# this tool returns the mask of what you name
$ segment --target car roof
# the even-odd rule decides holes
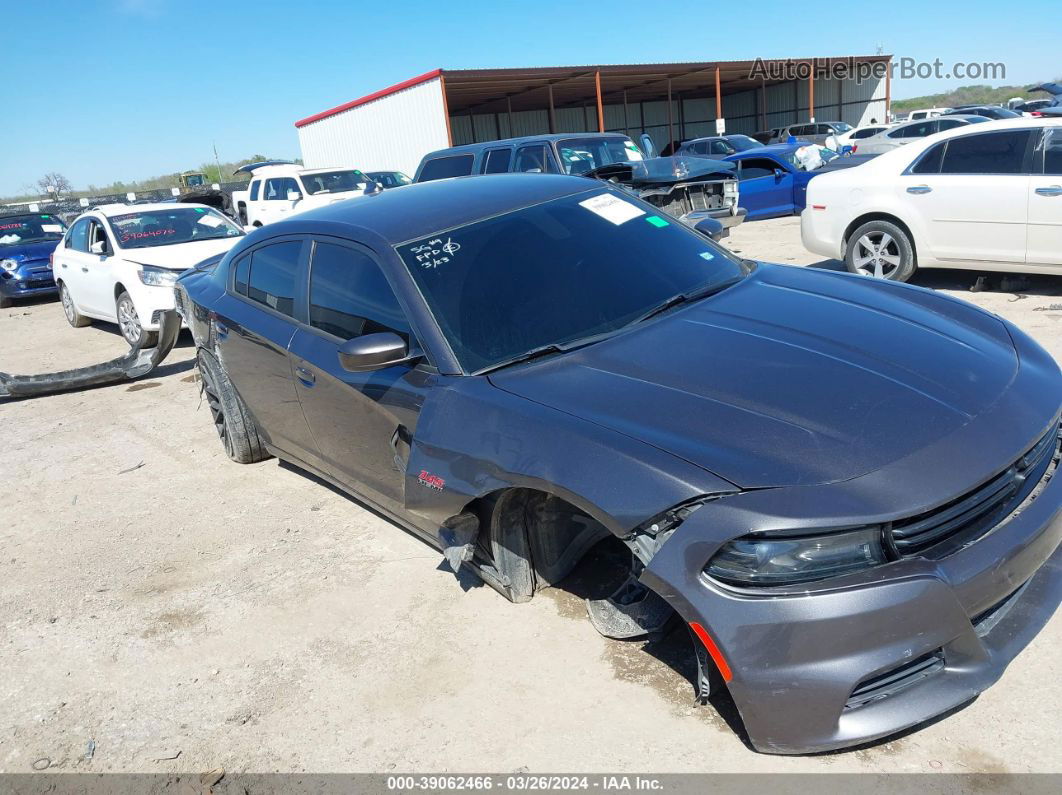
[[[573,132],[571,133],[554,133],[525,136],[459,145],[430,152],[423,157],[428,158],[442,155],[475,152],[488,148],[515,146],[526,143],[553,142],[578,138],[629,138],[628,134],[615,132],[608,133],[592,132]]]
[[[425,182],[355,198],[305,212],[265,227],[274,234],[313,233],[315,225],[329,226],[342,225],[354,230],[360,228],[367,229],[391,245],[417,239],[441,230],[450,229],[489,217],[558,198],[605,188],[605,183],[586,177],[562,175],[521,173],[466,176]]]

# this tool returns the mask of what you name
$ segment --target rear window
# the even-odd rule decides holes
[[[508,172],[511,155],[511,149],[494,149],[487,152],[482,168],[481,173],[485,174],[498,173],[504,173]]]
[[[425,163],[417,181],[422,182],[467,175],[471,174],[474,158],[473,154],[463,154],[436,158]]]
[[[294,316],[294,300],[299,261],[302,245],[302,241],[286,241],[257,249],[252,253],[247,293],[248,298],[289,316]],[[236,282],[239,286],[240,275],[238,265]]]
[[[1031,130],[1016,130],[1003,132],[976,134],[950,139],[944,154],[941,173],[950,174],[1023,174],[1023,166]]]

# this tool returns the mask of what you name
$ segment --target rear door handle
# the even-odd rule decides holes
[[[300,366],[295,368],[295,372],[296,376],[302,384],[308,387],[312,387],[315,383],[315,376],[313,372],[303,367]]]
[[[927,194],[931,192],[932,188],[923,184],[918,186],[911,186],[906,189],[909,194],[917,194],[915,195]]]
[[[1035,192],[1037,195],[1049,197],[1054,196],[1062,196],[1062,186],[1054,185],[1045,187],[1037,188],[1036,187]]]
[[[60,267],[64,269],[68,268],[67,267],[67,264],[65,263],[60,263]]]

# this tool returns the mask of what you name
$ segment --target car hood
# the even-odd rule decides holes
[[[700,179],[733,176],[736,168],[733,163],[696,156],[652,157],[646,160],[621,162],[602,166],[587,173],[586,176],[608,180],[614,179],[624,184],[636,186],[665,183],[677,183]]]
[[[931,292],[856,276],[762,264],[747,279],[723,292],[598,343],[560,356],[490,374],[497,387],[661,448],[743,488],[829,483],[853,478],[892,463],[962,428],[997,402],[1014,379],[1020,362],[1004,323],[975,308]]]
[[[122,250],[122,258],[137,264],[177,270],[185,270],[214,255],[224,253],[243,238],[238,236],[213,240],[204,240],[164,246]]]
[[[0,245],[0,259],[14,259],[20,261],[47,260],[60,241],[48,241],[44,242],[9,245]]]

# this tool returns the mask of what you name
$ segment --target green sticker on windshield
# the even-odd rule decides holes
[[[201,213],[201,214],[206,212],[204,209],[200,208],[195,208],[195,210],[197,213]]]
[[[653,225],[657,227],[664,227],[669,226],[669,222],[663,219],[658,216],[647,216],[646,221]]]

